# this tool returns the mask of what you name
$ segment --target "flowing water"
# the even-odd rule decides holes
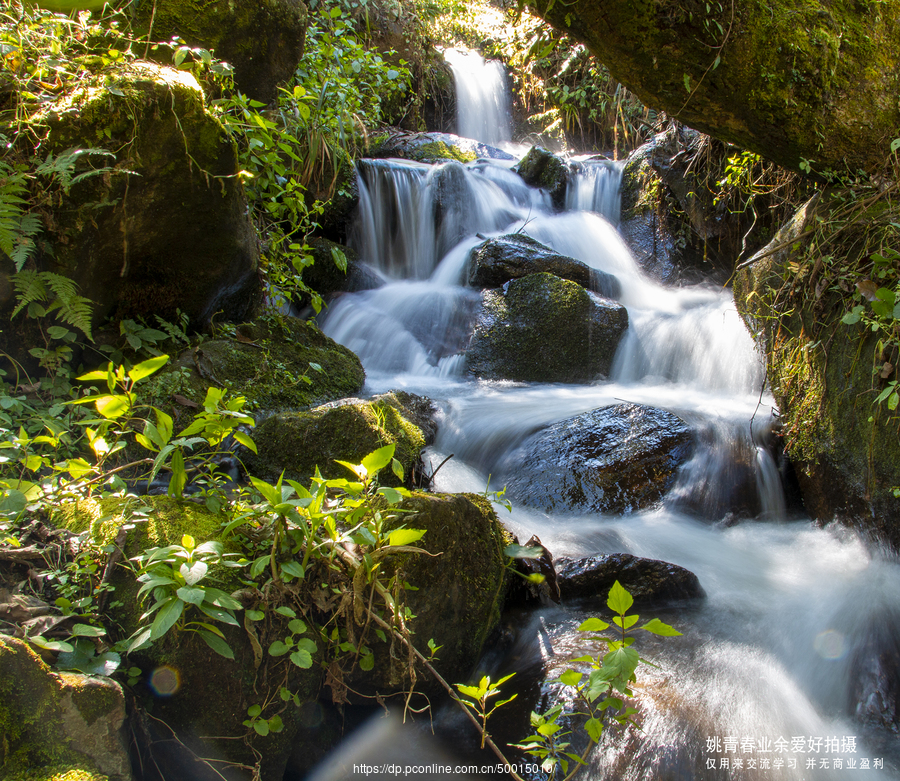
[[[889,723],[898,689],[873,685],[897,675],[900,571],[896,563],[843,528],[818,529],[805,518],[787,517],[780,470],[768,448],[774,413],[760,358],[728,291],[705,286],[666,288],[642,273],[617,231],[619,164],[582,162],[573,175],[565,213],[552,213],[547,194],[527,187],[508,167],[492,162],[430,166],[390,161],[365,161],[359,166],[360,210],[352,241],[360,256],[382,274],[386,284],[375,290],[343,295],[328,311],[323,330],[361,356],[371,393],[398,388],[427,395],[440,404],[440,431],[427,457],[433,467],[453,453],[435,478],[438,491],[480,491],[514,469],[515,448],[535,430],[589,410],[626,401],[671,410],[692,425],[696,447],[664,501],[652,510],[618,515],[579,514],[551,515],[521,506],[497,511],[522,541],[535,532],[557,557],[623,552],[679,564],[696,573],[708,597],[699,606],[658,614],[683,631],[685,637],[647,642],[641,650],[661,667],[639,669],[643,733],[611,735],[594,751],[585,779],[788,779],[897,778],[897,725]],[[520,231],[619,280],[630,323],[609,378],[587,385],[480,382],[465,375],[464,353],[481,294],[463,285],[468,253],[486,237]],[[513,671],[539,676],[565,671],[568,659],[584,653],[575,628],[591,610],[571,606],[539,610],[520,619],[512,651],[491,661],[497,674]],[[741,494],[752,494],[753,517],[736,522],[732,509]],[[751,475],[738,487],[725,479],[737,459]]]

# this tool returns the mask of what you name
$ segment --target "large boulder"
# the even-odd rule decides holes
[[[588,0],[563,3],[552,0],[529,0],[528,5],[559,29],[586,43],[594,55],[608,67],[613,77],[634,92],[644,104],[667,112],[687,125],[756,152],[797,171],[809,160],[816,169],[881,171],[888,162],[888,145],[900,126],[900,107],[896,100],[899,65],[894,53],[900,48],[900,2],[889,0],[876,8],[864,3],[800,4],[788,0],[760,3],[687,4],[676,0],[650,0],[638,4],[625,0],[598,3]]]
[[[617,346],[628,325],[627,311],[621,305],[590,293],[576,283],[542,272],[511,280],[502,290],[484,291],[482,309],[466,355],[467,371],[482,378],[543,382],[590,382],[609,373]]]
[[[61,195],[48,234],[54,254],[39,259],[40,267],[69,276],[79,285],[79,293],[96,303],[92,322],[99,323],[111,316],[116,319],[159,316],[178,323],[178,309],[187,314],[195,327],[207,324],[214,315],[236,321],[250,316],[260,303],[257,238],[239,180],[236,148],[222,125],[206,108],[204,92],[191,74],[140,60],[121,67],[108,84],[98,79],[47,107],[40,120],[49,127],[44,153],[60,154],[75,148],[97,147],[117,150],[114,173],[83,179]]]
[[[306,482],[314,475],[317,467],[326,478],[351,477],[350,472],[336,460],[358,463],[369,453],[388,444],[395,444],[395,458],[403,465],[405,482],[409,484],[418,468],[420,452],[426,443],[424,433],[413,421],[420,419],[422,408],[420,398],[399,391],[376,397],[370,400],[348,399],[320,406],[306,412],[284,412],[267,417],[253,430],[258,453],[247,452],[242,459],[252,474],[274,481],[283,472],[285,477]],[[401,480],[390,470],[384,470],[379,477],[388,485],[399,485]]]
[[[621,293],[621,285],[615,276],[592,268],[579,260],[557,253],[526,234],[509,234],[487,240],[473,251],[469,259],[467,282],[471,287],[490,288],[500,287],[509,281],[537,272],[546,272],[574,282],[587,289],[609,298],[617,298]]]
[[[201,342],[186,349],[162,371],[143,386],[154,404],[170,410],[177,419],[188,418],[202,403],[210,386],[222,387],[245,397],[253,408],[266,410],[307,408],[359,392],[365,382],[365,373],[356,355],[326,336],[313,324],[294,318],[270,313],[254,321],[223,330],[221,336]]]
[[[276,96],[278,83],[291,78],[302,57],[307,27],[307,8],[303,0],[213,0],[209,2],[174,0],[157,0],[153,3],[133,3],[134,23],[139,32],[152,34],[152,40],[167,41],[178,35],[188,46],[205,48],[233,66],[235,83],[242,92],[257,101],[268,103]],[[169,54],[162,48],[159,55],[169,61]]]
[[[549,512],[575,512],[621,514],[648,508],[661,500],[674,483],[677,470],[690,457],[693,447],[693,436],[689,426],[672,412],[634,404],[620,404],[594,410],[553,424],[532,435],[504,459],[500,482],[506,482],[508,495],[517,502]]]
[[[761,251],[735,276],[735,303],[764,350],[770,387],[780,410],[786,452],[795,469],[805,506],[812,517],[824,523],[838,518],[900,548],[900,506],[894,492],[900,481],[900,442],[887,405],[873,402],[896,378],[897,355],[878,341],[880,336],[861,323],[847,324],[840,322],[850,308],[847,282],[832,276],[818,243],[832,240],[825,232],[847,207],[840,192],[809,200],[766,248]],[[865,247],[865,236],[882,229],[893,235],[890,223],[898,220],[897,212],[885,209],[877,202],[851,226],[847,226],[833,252],[849,247]],[[861,260],[851,255],[841,256],[841,264],[851,268]]]
[[[430,638],[440,647],[434,667],[449,682],[465,681],[480,658],[487,638],[498,623],[510,577],[503,549],[513,540],[499,521],[489,501],[480,496],[468,494],[432,495],[416,493],[401,505],[406,512],[399,520],[410,529],[423,529],[427,532],[417,544],[430,554],[406,554],[390,557],[383,566],[383,573],[402,573],[402,579],[416,588],[405,592],[403,599],[415,617],[409,623],[418,650],[428,655],[426,648]],[[381,693],[400,690],[409,681],[407,653],[400,652],[392,659],[386,644],[374,645],[376,664],[373,677],[357,676],[356,684]],[[419,679],[424,689],[435,690],[437,684],[420,668]]]
[[[0,634],[0,775],[9,781],[34,778],[30,773],[40,767],[46,772],[39,777],[50,779],[55,769],[61,773],[79,771],[77,777],[86,781],[131,781],[132,776],[125,732],[125,699],[121,687],[109,678],[53,672],[24,641]]]
[[[463,163],[472,162],[479,158],[510,160],[514,159],[512,155],[494,147],[449,133],[411,133],[396,130],[374,139],[366,156],[374,158],[400,158],[424,163],[435,164],[454,160]]]
[[[560,593],[564,599],[589,598],[599,599],[605,602],[609,591],[617,580],[631,595],[638,606],[651,606],[704,598],[705,594],[696,575],[683,567],[666,562],[638,557],[624,553],[602,554],[580,559],[560,558],[554,561]]]

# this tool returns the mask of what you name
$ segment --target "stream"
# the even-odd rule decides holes
[[[622,551],[683,566],[697,575],[707,597],[697,605],[648,612],[679,628],[683,638],[640,637],[639,650],[659,667],[640,666],[636,690],[643,732],[608,730],[580,779],[848,779],[860,776],[898,780],[898,727],[879,716],[897,706],[896,666],[900,647],[900,566],[844,527],[819,528],[786,506],[781,467],[768,448],[776,416],[760,356],[727,290],[710,286],[666,287],[643,272],[618,232],[621,163],[582,160],[569,185],[565,211],[553,213],[547,193],[528,187],[511,169],[516,160],[488,160],[432,166],[398,160],[365,160],[359,164],[360,208],[350,243],[385,280],[381,288],[341,296],[325,314],[323,331],[358,354],[367,372],[367,393],[401,389],[428,396],[440,407],[438,437],[424,457],[432,469],[453,454],[435,477],[435,490],[453,492],[499,489],[517,474],[517,449],[530,435],[554,423],[600,407],[628,402],[670,410],[691,425],[696,446],[666,497],[652,509],[611,515],[548,512],[514,503],[511,513],[498,505],[500,519],[523,541],[536,533],[554,556],[582,557]],[[463,284],[469,252],[487,237],[519,232],[618,279],[630,322],[607,379],[580,385],[475,380],[466,374],[464,352],[481,293]],[[585,650],[576,626],[593,613],[590,604],[567,604],[517,612],[507,620],[508,643],[488,655],[479,668],[496,677],[518,671],[523,711],[508,720],[524,730],[535,689],[550,691],[543,679],[562,673]],[[464,132],[520,155],[500,125],[506,107],[502,71],[460,53],[449,58],[457,75]],[[739,488],[727,476],[739,453],[751,472]],[[752,494],[753,517],[733,512],[738,492]],[[456,717],[446,714],[437,719],[451,726]]]

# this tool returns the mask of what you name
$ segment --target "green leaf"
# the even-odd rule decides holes
[[[154,641],[164,636],[169,629],[175,624],[182,614],[184,608],[185,602],[176,597],[170,597],[164,602],[151,626],[150,640]]]
[[[295,649],[306,651],[311,654],[315,653],[317,651],[317,647],[316,643],[312,640],[308,638],[301,638],[296,641]]]
[[[277,733],[281,732],[283,729],[283,722],[279,714],[274,714],[268,721],[269,728],[270,732]]]
[[[129,645],[126,651],[129,654],[150,642],[151,630],[150,628],[145,628],[136,635]]]
[[[299,579],[303,579],[305,576],[305,571],[302,565],[298,561],[292,560],[279,565],[282,572],[292,577]]]
[[[234,655],[232,650],[225,640],[213,633],[206,630],[197,630],[197,631],[209,647],[217,653],[227,659],[234,659]]]
[[[208,571],[208,566],[205,562],[199,561],[190,566],[185,563],[181,564],[179,571],[184,578],[188,586],[193,586],[205,577]]]
[[[127,374],[133,382],[137,382],[153,374],[165,365],[169,361],[169,356],[165,355],[160,355],[140,363],[133,367]]]
[[[170,464],[172,472],[167,491],[168,496],[175,498],[182,498],[183,494],[183,490],[187,482],[187,476],[184,459],[180,450],[177,449],[173,452]]]
[[[258,558],[253,561],[250,568],[250,578],[257,578],[269,565],[271,557],[269,554]]]
[[[249,620],[254,621],[259,621],[265,619],[265,614],[263,611],[253,610],[246,610],[245,614]]]
[[[359,666],[361,670],[366,672],[371,671],[374,667],[375,662],[374,655],[375,654],[369,653],[362,656],[359,661]]]
[[[253,722],[253,728],[260,736],[264,737],[269,734],[269,726],[267,721],[259,719]]]
[[[257,447],[253,439],[243,432],[235,430],[232,433],[233,438],[242,445],[255,453],[258,453]]]
[[[639,619],[639,615],[630,615],[626,616],[614,616],[613,621],[615,625],[626,630],[633,626]]]
[[[132,396],[127,395],[111,395],[103,396],[97,399],[95,405],[98,412],[104,417],[108,419],[117,419],[125,414],[131,409],[132,403]]]
[[[589,632],[594,632],[603,631],[609,628],[609,624],[596,617],[593,617],[586,620],[578,627],[578,631]]]
[[[252,718],[256,718],[261,714],[262,710],[261,706],[258,704],[254,704],[249,707],[247,711],[248,715]]]
[[[289,646],[281,640],[275,640],[268,648],[269,655],[276,657],[285,655],[290,651],[292,646]]]
[[[571,669],[560,675],[559,681],[565,685],[571,686],[575,686],[581,681],[583,674],[577,671]]]
[[[296,614],[294,610],[285,606],[281,606],[276,608],[274,612],[289,618],[297,618]]]
[[[199,607],[203,603],[206,597],[205,589],[187,586],[177,589],[176,595],[186,603],[193,604]]]
[[[426,531],[417,529],[398,529],[391,532],[388,536],[388,545],[393,546],[405,546],[417,541],[423,537]]]
[[[660,636],[681,636],[682,633],[665,623],[656,618],[649,621],[644,625],[639,628]]]
[[[603,725],[601,721],[595,718],[590,718],[585,723],[584,727],[589,736],[594,742],[598,742],[602,735],[603,729]]]
[[[306,650],[295,650],[289,657],[291,662],[298,667],[302,669],[308,669],[312,667],[313,661],[311,654]]]
[[[87,624],[75,624],[71,631],[71,635],[75,637],[100,637],[106,635],[106,630],[101,627],[99,627]]]
[[[307,630],[307,625],[300,619],[295,618],[290,621],[288,625],[288,629],[294,634],[304,634]]]
[[[391,443],[378,449],[367,455],[363,458],[361,463],[369,475],[375,474],[390,463],[393,458],[395,450],[395,444]]]
[[[617,580],[610,590],[607,602],[608,607],[614,612],[624,615],[630,609],[633,604],[633,599],[627,590]]]

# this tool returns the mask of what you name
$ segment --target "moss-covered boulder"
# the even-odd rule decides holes
[[[419,455],[426,442],[421,429],[413,422],[417,417],[415,396],[395,391],[366,401],[358,399],[346,399],[302,412],[285,412],[270,416],[258,424],[253,434],[259,454],[248,452],[241,457],[252,474],[274,482],[283,471],[286,477],[307,483],[314,474],[317,467],[326,478],[350,477],[350,472],[336,460],[358,463],[369,453],[388,444],[395,444],[395,456],[404,468],[405,483],[409,483],[418,467]],[[383,484],[398,485],[401,480],[387,468],[379,475]]]
[[[894,415],[884,406],[873,402],[896,376],[897,355],[888,355],[878,347],[878,334],[860,324],[848,325],[840,322],[851,306],[849,292],[827,270],[832,258],[824,258],[814,242],[825,240],[834,215],[847,208],[839,192],[832,202],[817,196],[803,206],[767,248],[763,249],[734,279],[736,305],[764,350],[770,387],[780,410],[785,450],[794,465],[807,512],[824,524],[836,518],[900,547],[900,502],[893,493],[900,484],[900,445]],[[875,221],[886,225],[899,218],[876,203],[873,212],[842,232],[841,242],[831,249],[864,246],[863,235],[876,229]],[[852,268],[858,260],[847,254],[833,261]]]
[[[462,163],[472,162],[479,158],[487,158],[513,160],[512,155],[496,148],[473,140],[447,133],[409,133],[395,130],[374,140],[368,153],[368,157],[379,158],[393,157],[432,164],[455,160]]]
[[[521,160],[514,169],[528,185],[546,190],[549,193],[553,206],[560,211],[565,205],[569,174],[570,170],[568,164],[559,157],[540,147],[534,146]]]
[[[434,667],[450,683],[465,681],[481,656],[486,640],[499,621],[510,576],[505,567],[504,549],[512,540],[499,521],[490,503],[484,497],[469,494],[447,495],[416,494],[401,506],[410,513],[399,518],[407,528],[426,530],[425,534],[417,544],[430,554],[405,554],[389,558],[383,566],[383,573],[397,573],[416,590],[405,591],[402,598],[415,617],[409,623],[416,647],[428,657],[427,644],[430,638],[440,647]],[[374,674],[356,676],[353,683],[370,692],[388,693],[400,690],[409,680],[407,654],[400,650],[391,658],[388,644],[376,643],[371,646],[376,657]],[[418,675],[422,690],[434,690],[439,687],[420,666]]]
[[[482,309],[465,357],[469,373],[487,379],[505,379],[542,382],[590,382],[609,373],[618,343],[628,324],[627,311],[621,305],[590,293],[576,283],[543,272],[512,280],[503,290],[484,291]]]
[[[548,512],[571,512],[621,514],[648,508],[659,502],[674,484],[678,469],[693,452],[692,430],[683,420],[668,411],[634,404],[620,404],[594,410],[553,424],[533,434],[505,459],[500,481],[506,483],[508,493],[515,501]]]
[[[154,3],[137,3],[132,5],[134,25],[141,34],[151,31],[152,40],[167,41],[178,35],[188,46],[205,48],[233,66],[236,86],[249,97],[267,104],[276,96],[278,83],[291,77],[302,57],[307,26],[307,8],[302,0],[215,0],[204,2],[197,0],[158,0]],[[171,62],[170,53],[162,46],[158,54],[165,63]]]
[[[73,148],[101,148],[114,150],[116,159],[96,158],[91,162],[114,165],[113,173],[83,179],[61,195],[47,233],[54,252],[39,259],[41,267],[68,276],[78,284],[80,294],[94,301],[93,322],[98,324],[108,317],[119,319],[158,315],[178,323],[177,309],[188,314],[194,327],[206,324],[214,315],[236,321],[252,315],[260,300],[257,239],[237,173],[237,152],[221,123],[206,108],[204,94],[192,74],[140,61],[120,67],[113,75],[82,82],[83,86],[47,107],[39,121],[49,126],[43,154],[61,154]],[[85,154],[75,170],[80,172],[89,163]]]
[[[356,355],[327,337],[312,323],[274,313],[223,331],[221,337],[203,341],[185,350],[164,370],[147,382],[143,388],[155,405],[170,409],[179,421],[188,419],[203,401],[209,386],[223,387],[243,396],[257,409],[302,409],[359,392],[365,382],[365,373]]]
[[[123,727],[125,719],[125,700],[121,687],[110,679],[71,673],[54,673],[23,640],[0,635],[0,776],[9,781],[32,779],[36,781],[131,781],[132,775]]]
[[[167,726],[150,719],[146,724],[152,743],[152,761],[163,770],[163,776],[193,781],[222,780],[215,769],[226,761],[247,767],[227,776],[236,781],[252,778],[250,770],[259,759],[261,778],[281,778],[301,723],[301,708],[278,698],[279,686],[286,685],[302,705],[316,701],[323,673],[317,663],[305,671],[287,661],[264,653],[271,643],[290,635],[286,628],[288,619],[266,608],[260,592],[246,587],[239,570],[212,565],[202,582],[236,596],[245,608],[266,612],[263,621],[250,621],[242,610],[234,611],[239,625],[216,622],[235,658],[229,659],[214,651],[197,633],[174,628],[149,647],[131,654],[128,661],[143,671],[136,690],[144,705]],[[223,518],[198,504],[157,496],[147,498],[139,509],[120,499],[84,500],[61,507],[53,521],[74,531],[87,532],[98,546],[117,544],[124,552],[123,561],[154,547],[181,543],[184,535],[193,536],[197,544],[219,538]],[[153,602],[146,594],[142,603],[136,594],[140,586],[131,567],[119,563],[110,582],[115,592],[108,611],[125,638],[147,623],[139,617]],[[249,706],[268,703],[261,716],[268,719],[280,710],[284,730],[262,735],[244,725]],[[224,542],[226,552],[236,553],[241,550],[233,539]],[[212,758],[212,763],[195,762],[195,757]],[[190,619],[210,621],[198,612]]]
[[[473,250],[468,263],[467,282],[471,287],[490,288],[500,287],[508,281],[534,273],[545,272],[574,282],[587,289],[609,298],[617,298],[621,293],[621,285],[615,276],[592,268],[580,261],[558,253],[525,234],[509,234],[488,240]]]
[[[900,107],[896,99],[900,65],[900,1],[889,0],[877,6],[867,3],[799,3],[789,0],[761,3],[705,4],[672,0],[647,0],[636,4],[630,0],[556,2],[552,0],[529,0],[528,5],[559,29],[586,43],[594,55],[608,67],[613,77],[634,92],[645,105],[665,111],[690,126],[753,151],[796,171],[806,159],[816,169],[881,171],[888,163],[888,145],[900,126]]]

